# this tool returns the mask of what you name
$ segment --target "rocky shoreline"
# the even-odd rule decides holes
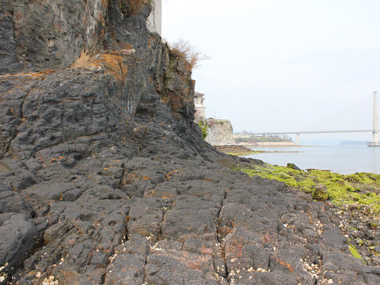
[[[239,156],[250,155],[248,154],[259,153],[251,149],[247,147],[239,145],[221,145],[219,146],[215,146],[215,149],[220,152],[222,153],[234,155]]]
[[[284,183],[246,174],[232,167],[251,168],[262,165],[261,161],[222,154],[203,141],[200,130],[194,123],[194,85],[188,63],[173,53],[157,34],[149,34],[145,24],[151,8],[145,6],[138,15],[126,15],[116,1],[90,1],[84,10],[80,2],[66,1],[58,9],[54,1],[36,2],[0,0],[0,26],[9,36],[0,40],[26,54],[9,54],[10,65],[0,71],[3,75],[0,79],[0,284],[376,284],[380,283],[380,267],[365,265],[351,254],[347,239],[339,226],[343,219],[334,215],[330,206],[323,202],[314,202],[311,195],[293,189]],[[97,53],[78,68],[71,65],[84,46],[88,36],[91,43],[100,38]],[[68,36],[77,37],[70,48],[63,48]],[[91,20],[78,22],[78,13],[88,13]],[[45,42],[49,28],[57,43]],[[36,50],[34,36],[45,49]],[[60,25],[48,25],[55,17],[60,19]],[[22,57],[27,64],[19,63]]]
[[[350,242],[351,246],[350,248],[353,255],[360,259],[362,259],[364,264],[372,266],[380,267],[380,220],[378,214],[374,217],[371,213],[371,206],[360,208],[351,205],[347,205],[343,207],[332,206],[332,210],[337,217],[339,217],[340,222],[339,226]],[[357,254],[354,254],[356,250]]]
[[[380,175],[369,173],[359,173],[348,175],[344,175],[324,170],[302,170],[293,164],[288,163],[287,167],[276,166],[267,164],[241,169],[251,176],[258,175],[258,176],[284,182],[287,185],[295,188],[302,192],[309,193],[312,195],[313,199],[322,201],[328,206],[339,221],[336,225],[342,230],[349,242],[349,248],[352,254],[357,258],[362,260],[364,264],[375,266],[380,266],[380,221],[379,217],[380,207],[379,189],[380,183]]]

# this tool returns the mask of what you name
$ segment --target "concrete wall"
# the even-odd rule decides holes
[[[231,122],[227,120],[212,119],[208,119],[206,120],[207,126],[207,135],[205,139],[205,141],[215,146],[226,145],[234,145],[236,144],[233,138],[233,130]]]
[[[162,35],[162,0],[155,0],[153,6],[152,12],[151,13],[147,20],[147,26],[150,31],[158,33],[160,35]]]
[[[195,111],[194,117],[196,121],[199,120],[205,120],[206,116],[206,112],[205,109],[207,108],[203,107],[199,107],[195,106],[196,113]]]

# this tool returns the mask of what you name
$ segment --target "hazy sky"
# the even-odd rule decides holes
[[[380,95],[380,0],[245,0],[235,1],[233,6],[231,0],[163,0],[163,36],[169,43],[181,39],[188,41],[211,58],[193,72],[197,91],[205,94],[206,99],[205,104],[208,117],[225,118],[231,120],[235,131],[245,130],[254,132],[303,130],[336,113],[372,95],[373,91],[378,90]],[[358,124],[354,127],[371,128],[372,124],[370,110],[363,110],[358,116]],[[355,138],[370,139],[370,134],[346,135],[346,139]]]

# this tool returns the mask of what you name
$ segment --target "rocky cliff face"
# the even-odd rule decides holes
[[[1,56],[0,67],[0,74],[24,71],[38,71],[66,67],[72,64],[84,49],[89,50],[101,45],[101,40],[98,36],[105,30],[105,19],[110,1],[92,0],[87,1],[59,0],[38,1],[18,0],[13,1],[0,0],[0,30],[2,31],[0,39],[0,52]]]
[[[200,131],[193,124],[193,84],[187,64],[174,56],[158,36],[148,32],[145,25],[149,8],[145,8],[136,16],[125,16],[115,1],[42,1],[0,0],[0,37],[3,74],[0,78],[0,283],[29,284],[262,284],[310,284],[328,282],[358,284],[375,284],[380,282],[378,268],[366,266],[351,256],[347,247],[347,240],[336,225],[340,223],[332,216],[324,204],[312,202],[310,198],[278,183],[256,178],[251,179],[241,172],[229,170],[235,164],[246,166],[261,162],[222,155],[201,139]],[[95,42],[101,43],[93,56],[70,68],[83,49]],[[89,19],[83,21],[83,13],[91,15]],[[59,18],[60,28],[53,23]]]

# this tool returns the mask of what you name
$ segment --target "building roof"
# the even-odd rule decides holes
[[[197,92],[195,92],[194,97],[204,97],[205,94]]]

